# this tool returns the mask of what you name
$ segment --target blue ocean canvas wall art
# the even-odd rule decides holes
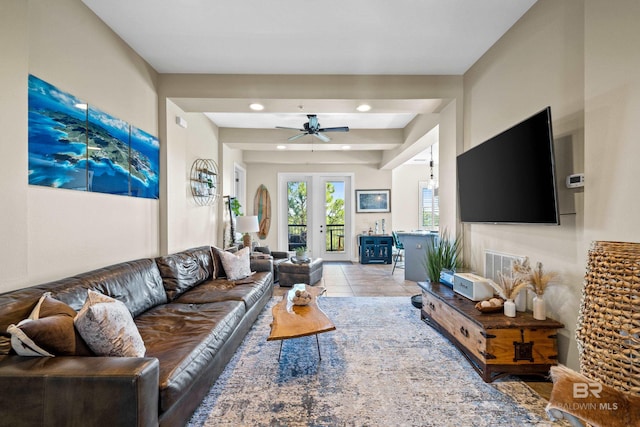
[[[90,181],[90,191],[122,195],[129,195],[129,151],[130,127],[128,123],[99,110],[93,106],[89,106],[88,115],[87,139],[88,143],[88,170]]]
[[[155,199],[159,199],[159,142],[157,138],[63,91],[33,75],[29,75],[29,184]]]
[[[29,81],[28,104],[29,108],[28,117],[29,184],[79,190],[87,190],[87,147],[86,140],[87,104],[81,100],[30,74]]]
[[[131,184],[131,196],[158,199],[159,197],[159,169],[160,153],[159,140],[155,137],[131,125],[130,139],[131,153],[130,162]]]

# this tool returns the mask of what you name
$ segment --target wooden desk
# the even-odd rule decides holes
[[[271,331],[267,341],[277,340],[283,340],[311,335],[316,335],[319,355],[321,359],[318,337],[317,339],[317,334],[336,330],[335,326],[322,310],[317,306],[317,298],[325,292],[325,288],[319,287],[306,286],[306,290],[312,295],[312,300],[307,306],[298,306],[293,304],[292,300],[296,290],[301,289],[301,285],[294,285],[294,287],[286,293],[281,301],[274,306],[272,310],[273,320],[271,327]],[[282,341],[281,342],[280,351],[278,359],[279,361],[282,347]]]
[[[421,318],[453,343],[466,357],[485,382],[489,382],[508,374],[533,374],[547,376],[551,366],[556,365],[558,356],[557,343],[557,330],[563,328],[563,324],[551,319],[535,320],[530,312],[518,312],[515,318],[506,317],[502,312],[484,314],[477,310],[474,302],[457,294],[450,288],[442,284],[421,282],[417,284],[422,288],[422,305]]]

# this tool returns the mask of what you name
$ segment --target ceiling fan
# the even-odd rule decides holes
[[[309,121],[302,126],[304,127],[299,129],[297,128],[276,126],[276,128],[283,129],[292,129],[297,130],[303,133],[288,138],[289,141],[292,141],[306,135],[311,135],[319,139],[324,142],[329,142],[331,139],[322,133],[327,132],[348,132],[350,128],[346,126],[340,127],[336,127],[322,128],[315,114],[308,114],[307,116]]]

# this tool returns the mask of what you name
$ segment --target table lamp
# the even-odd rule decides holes
[[[251,237],[249,233],[259,231],[259,225],[257,216],[238,216],[236,219],[236,230],[241,233],[244,233],[243,238],[243,246],[251,248]]]

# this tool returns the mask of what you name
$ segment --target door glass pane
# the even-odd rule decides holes
[[[326,181],[325,188],[325,223],[326,227],[325,240],[325,250],[328,252],[340,252],[344,251],[345,226],[345,181]]]
[[[305,181],[287,181],[287,188],[288,216],[287,222],[288,226],[288,250],[292,251],[300,247],[307,247],[307,185]]]

